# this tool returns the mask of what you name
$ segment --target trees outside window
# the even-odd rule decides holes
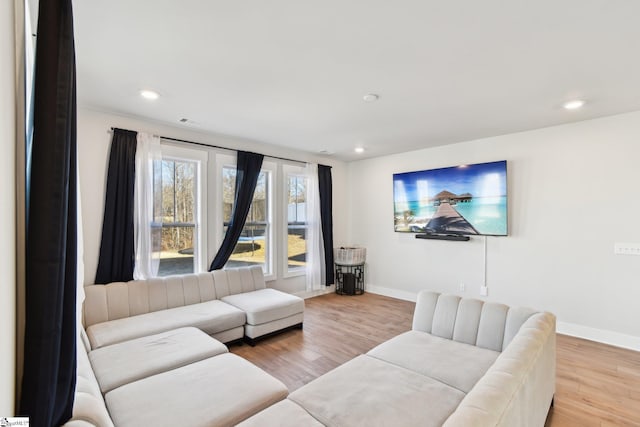
[[[206,270],[206,245],[202,244],[206,230],[206,224],[202,223],[201,218],[206,218],[206,203],[201,203],[206,193],[206,181],[202,179],[203,171],[206,171],[207,153],[201,151],[171,146],[162,146],[162,160],[154,164],[154,218],[161,218],[161,224],[155,224],[153,238],[160,240],[160,259],[158,276],[192,273]]]
[[[196,187],[195,174],[197,165],[193,162],[163,159],[161,163],[161,216],[162,220],[161,235],[161,254],[159,271],[158,275],[162,276],[173,274],[193,273],[195,271],[194,258],[195,241],[194,236],[195,226],[195,191]]]

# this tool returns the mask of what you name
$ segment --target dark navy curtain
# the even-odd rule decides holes
[[[26,173],[29,186],[27,193],[26,255],[24,371],[19,413],[30,418],[30,426],[59,426],[71,417],[74,398],[76,375],[77,212],[76,151],[76,82],[72,0],[39,1],[36,59],[35,63],[33,136]]]
[[[118,281],[126,282],[133,279],[135,258],[134,251],[134,223],[133,219],[134,205],[135,171],[135,160],[137,145],[137,132],[114,128],[109,160],[101,243],[95,283],[102,284]]]
[[[225,234],[223,242],[210,267],[209,271],[220,269],[224,267],[231,255],[238,241],[247,218],[260,172],[264,157],[263,155],[249,152],[237,151],[237,163],[235,189],[234,204],[230,223]]]
[[[333,251],[333,234],[332,211],[332,183],[331,166],[318,165],[319,195],[320,202],[321,224],[323,236],[325,259],[325,275],[326,279],[325,284],[329,286],[334,283],[334,271],[333,266],[334,262]]]

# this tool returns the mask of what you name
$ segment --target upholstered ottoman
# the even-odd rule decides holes
[[[226,353],[194,363],[122,386],[109,392],[105,396],[106,404],[115,425],[119,427],[164,426],[232,426],[286,397],[288,392],[285,385],[251,363],[233,354]]]
[[[187,327],[119,343],[94,350],[89,353],[89,358],[101,390],[103,394],[123,385],[217,355],[228,352],[226,346],[195,327]]]
[[[265,288],[249,292],[235,294],[222,297],[222,301],[246,312],[245,338],[251,345],[255,345],[255,339],[290,327],[302,327],[304,308],[304,300],[300,297],[269,288]]]

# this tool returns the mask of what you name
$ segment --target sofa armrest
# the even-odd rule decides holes
[[[66,427],[84,427],[88,426],[97,427],[115,427],[107,409],[97,381],[88,357],[84,344],[78,342],[77,349],[76,384],[72,416],[63,426]]]
[[[555,316],[547,312],[534,314],[523,324],[519,331],[494,364],[462,401],[454,413],[445,422],[444,427],[495,426],[539,426],[543,426],[555,391],[556,361],[556,349]]]

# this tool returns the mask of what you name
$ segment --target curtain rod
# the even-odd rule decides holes
[[[181,139],[156,135],[160,138],[165,140],[206,147],[211,148],[215,148],[237,152],[239,150],[227,147],[215,145]],[[298,160],[281,157],[277,156],[265,155],[264,156],[269,158],[287,161],[298,163],[306,164],[308,162]],[[116,128],[112,127],[109,129],[112,131]]]

